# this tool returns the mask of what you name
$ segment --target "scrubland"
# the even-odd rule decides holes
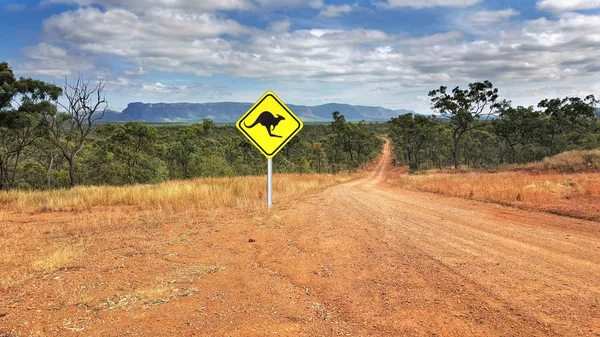
[[[139,185],[119,187],[99,186],[81,186],[71,189],[44,191],[12,191],[0,193],[0,292],[22,286],[30,280],[43,277],[56,271],[96,267],[112,270],[122,267],[108,259],[107,266],[96,260],[104,254],[93,255],[100,252],[130,250],[134,255],[145,249],[162,247],[175,232],[195,230],[218,226],[223,223],[244,221],[266,223],[274,219],[266,208],[266,177],[252,176],[247,177],[198,179],[186,181],[171,181],[155,185]],[[288,174],[274,176],[274,200],[276,208],[285,208],[303,196],[353,178],[352,174],[326,175],[311,175]],[[218,262],[213,261],[192,265],[190,275],[201,269],[206,271],[223,269]],[[148,294],[152,291],[152,285],[142,284],[132,292]],[[159,288],[166,288],[163,283]]]
[[[529,209],[543,211],[580,218],[594,220],[600,220],[600,151],[580,151],[568,152],[548,158],[541,162],[520,166],[509,167],[504,170],[456,172],[452,171],[428,171],[415,174],[407,174],[398,172],[387,181],[392,185],[406,189],[437,193],[445,195],[460,197]]]

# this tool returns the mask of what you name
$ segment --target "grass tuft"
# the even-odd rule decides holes
[[[69,267],[78,255],[78,252],[74,248],[70,247],[63,247],[53,253],[49,256],[40,260],[35,261],[33,265],[34,269],[39,271],[51,272],[58,269]]]

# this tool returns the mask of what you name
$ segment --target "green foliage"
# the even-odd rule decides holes
[[[50,102],[57,99],[61,92],[61,88],[40,81],[27,78],[21,78],[17,80],[8,64],[4,62],[0,64],[0,189],[9,189],[14,187],[26,149],[47,132],[45,115],[56,111],[55,105]],[[20,187],[28,186],[25,182],[21,181]]]
[[[512,107],[508,101],[497,102],[498,93],[491,83],[487,82],[471,84],[468,90],[453,89],[452,94],[448,94],[445,87],[430,92],[433,107],[446,116],[447,120],[431,119],[421,116],[404,115],[390,120],[390,136],[393,141],[397,163],[406,164],[413,170],[435,167],[441,169],[449,166],[494,167],[506,163],[526,163],[541,160],[548,156],[571,150],[592,150],[600,147],[600,118],[595,107],[598,102],[592,95],[585,98],[571,97],[541,101],[538,106],[541,110],[537,110],[533,107]]]
[[[544,124],[542,112],[536,111],[531,107],[525,108],[520,106],[515,108],[506,105],[500,114],[500,118],[492,122],[494,133],[501,138],[510,149],[510,163],[517,163],[517,151],[519,146],[524,147],[535,142],[539,137],[540,130]]]
[[[420,165],[423,160],[424,152],[428,146],[432,146],[436,140],[436,133],[439,129],[440,123],[433,118],[429,118],[421,115],[405,114],[396,118],[392,118],[390,122],[390,136],[394,141],[396,148],[397,161],[408,163],[411,170],[416,170],[420,168]]]
[[[569,97],[562,99],[547,99],[540,102],[537,107],[544,109],[543,112],[546,118],[543,125],[546,132],[547,142],[552,155],[568,150],[575,149],[571,146],[582,143],[580,139],[588,131],[595,127],[597,123],[596,109],[595,106],[598,102],[592,94],[584,99],[576,97]]]
[[[458,87],[454,88],[451,94],[447,92],[447,87],[442,86],[438,89],[429,92],[433,108],[449,119],[452,129],[453,151],[452,156],[454,160],[454,166],[458,170],[462,138],[465,134],[474,129],[485,125],[489,118],[497,114],[497,110],[508,102],[497,102],[499,96],[497,88],[494,88],[492,83],[488,81],[469,83],[469,89],[462,90]],[[483,122],[477,122],[483,119]]]
[[[333,120],[330,124],[331,131],[329,135],[322,143],[329,151],[327,158],[333,172],[338,172],[341,170],[355,169],[374,158],[379,152],[383,142],[375,133],[366,122],[352,123],[348,123],[343,115],[336,111],[332,113]],[[310,151],[308,145],[307,147],[307,155]]]
[[[98,130],[100,137],[95,143],[93,157],[98,158],[106,158],[109,163],[106,167],[98,167],[102,170],[108,170],[105,175],[115,184],[157,183],[166,180],[168,176],[166,164],[159,159],[166,154],[165,145],[159,142],[159,136],[156,128],[140,123],[130,122],[122,125],[118,124],[104,126]]]
[[[28,189],[41,189],[47,187],[47,174],[46,170],[42,165],[37,163],[27,162],[21,168],[20,174],[21,178],[18,183],[21,187],[28,186],[27,190]]]

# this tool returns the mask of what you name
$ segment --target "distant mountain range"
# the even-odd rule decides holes
[[[251,103],[224,102],[220,103],[146,103],[137,102],[129,104],[121,113],[108,109],[101,122],[124,122],[131,121],[151,123],[180,123],[199,122],[207,118],[219,123],[234,123],[251,107]],[[372,106],[365,106],[332,103],[316,106],[288,105],[289,108],[305,122],[314,122],[331,121],[333,111],[338,111],[345,116],[347,121],[386,121],[401,114],[414,113],[414,111],[401,109],[393,110]]]

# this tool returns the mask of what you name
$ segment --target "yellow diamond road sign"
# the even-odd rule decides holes
[[[236,126],[267,158],[273,158],[303,127],[302,121],[272,92],[267,92],[237,121]]]

